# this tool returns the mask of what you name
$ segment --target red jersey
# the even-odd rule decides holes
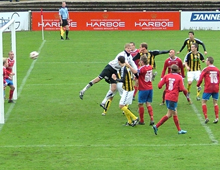
[[[13,58],[13,60],[9,58],[7,59],[8,61],[8,67],[6,69],[10,72],[12,72],[12,69],[14,65],[15,61]]]
[[[135,51],[130,51],[131,56],[134,57],[139,53],[139,50],[137,49],[133,50]],[[138,59],[134,61],[138,68],[140,66],[139,63],[139,59]]]
[[[174,63],[175,64],[180,68],[181,72],[179,73],[184,79],[185,75],[182,61],[179,57],[174,57],[176,58],[172,59],[170,57],[166,59],[164,65],[161,76],[161,78],[163,78],[166,72],[167,67],[168,69],[168,73],[171,73],[171,67]]]
[[[199,87],[201,84],[204,78],[204,92],[207,93],[218,93],[219,91],[219,84],[220,76],[220,72],[218,68],[212,65],[211,65],[207,67],[202,70],[200,77],[197,83],[197,87]]]
[[[179,92],[184,90],[184,87],[182,78],[179,74],[175,73],[170,73],[166,75],[165,75],[161,81],[159,82],[158,87],[160,90],[165,83],[166,85],[165,96],[165,100],[168,100],[176,102],[178,101]]]
[[[9,74],[10,76],[11,71],[10,73],[6,68],[7,67],[3,67],[3,79],[5,80],[6,79],[10,79]]]
[[[139,87],[138,85],[138,90],[149,90],[153,89],[152,82],[152,71],[153,67],[150,65],[143,65],[145,66],[141,66],[138,71],[139,76],[138,79]]]

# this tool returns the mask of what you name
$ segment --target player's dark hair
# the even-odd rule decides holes
[[[142,60],[144,64],[147,65],[148,63],[148,59],[146,55],[142,55],[140,58],[141,62]]]
[[[198,44],[197,43],[193,43],[191,44],[195,46],[195,48],[199,49],[198,48]]]
[[[119,60],[121,64],[122,62],[122,64],[125,63],[125,57],[123,56],[119,56],[118,58],[118,62]]]
[[[171,72],[174,73],[178,73],[179,71],[179,67],[175,64],[174,63],[171,67]]]
[[[134,42],[130,42],[131,45],[132,43],[135,47],[135,43]]]
[[[143,42],[142,44],[141,42],[141,47],[144,48],[148,49],[148,47],[147,43]]]
[[[8,58],[3,58],[3,65],[6,63],[7,59]]]
[[[213,57],[209,56],[211,57],[207,57],[207,58],[211,65],[212,64],[214,63],[214,61]]]
[[[192,31],[187,32],[190,33],[194,35],[194,32]]]

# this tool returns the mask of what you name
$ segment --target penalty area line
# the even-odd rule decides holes
[[[24,78],[23,79],[21,84],[19,88],[18,89],[18,95],[17,93],[18,99],[23,89],[24,85],[25,85],[27,80],[30,75],[31,71],[32,71],[37,60],[33,60],[33,61]],[[15,105],[16,104],[11,104],[9,108],[5,114],[5,123],[6,123]],[[41,45],[38,50],[39,55],[41,51],[41,50],[43,47],[46,41],[45,39],[41,44]],[[0,133],[2,129],[4,125],[5,124],[0,124]]]
[[[203,118],[199,112],[197,108],[193,103],[192,105],[191,105],[198,118],[200,121],[200,122],[205,129],[210,139],[214,144],[218,144],[218,140],[216,140],[216,139],[210,128],[204,123],[204,119]]]
[[[122,145],[112,145],[108,144],[104,145],[86,145],[55,145],[57,144],[51,145],[4,145],[0,146],[0,148],[53,148],[55,147],[60,148],[77,147],[89,147],[93,148],[100,147],[106,148],[104,147],[116,147],[114,148],[123,147],[169,147],[186,146],[207,146],[220,145],[217,143],[211,143],[207,144],[140,144]]]

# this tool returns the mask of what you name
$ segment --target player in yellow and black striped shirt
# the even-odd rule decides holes
[[[148,50],[148,46],[147,43],[144,42],[140,44],[140,48],[139,52],[133,59],[135,62],[138,58],[139,60],[141,56],[145,54],[147,56],[149,65],[151,65],[153,68],[154,69],[156,68],[155,57],[158,55],[162,54],[166,54],[170,52],[170,50],[161,51],[157,50],[152,50],[154,51]]]
[[[128,70],[128,66],[127,68],[126,66],[122,68],[121,73],[121,77],[122,77],[121,81],[123,82],[123,86],[122,86],[124,90],[129,91],[133,91],[134,89],[132,78],[132,75],[129,69]]]
[[[185,39],[185,40],[182,47],[181,48],[177,53],[178,55],[185,47],[186,45],[187,47],[187,52],[188,54],[191,50],[191,46],[193,43],[197,43],[198,45],[202,45],[202,46],[204,50],[204,54],[206,55],[207,53],[206,48],[204,44],[200,39],[194,38],[194,33],[195,32],[191,31],[188,33],[189,37],[190,38]],[[199,46],[197,50],[199,51]]]
[[[200,61],[204,62],[205,60],[203,54],[200,53],[197,49],[198,49],[198,45],[197,43],[193,43],[191,46],[191,52],[188,53],[185,58],[185,66],[188,72],[187,73],[187,79],[188,83],[187,88],[189,94],[190,92],[191,85],[193,81],[194,80],[198,81],[201,73],[201,68]],[[197,100],[200,100],[199,94],[200,96],[201,87],[198,87],[197,90]]]
[[[126,125],[129,126],[134,126],[139,122],[139,118],[134,115],[128,108],[127,105],[132,104],[132,102],[134,90],[131,73],[136,74],[137,72],[137,70],[132,67],[127,63],[125,63],[125,59],[124,56],[119,56],[118,58],[118,62],[121,67],[121,79],[117,79],[116,75],[114,73],[112,76],[113,79],[117,81],[115,82],[123,82],[123,91],[119,104],[120,109],[123,111],[127,119]],[[130,72],[129,70],[130,68]]]

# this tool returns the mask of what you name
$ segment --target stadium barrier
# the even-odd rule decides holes
[[[106,11],[100,12],[69,12],[70,16],[70,29],[73,30],[220,30],[220,13],[217,9],[216,11],[195,11],[185,12],[181,11],[177,12],[159,12],[155,11],[149,12],[144,11],[140,12],[110,12]],[[11,19],[15,19],[15,23],[16,31],[27,30],[32,30],[36,31],[42,29],[41,12],[33,12],[29,11],[27,12],[10,12],[0,13],[0,27],[2,26]],[[60,30],[59,21],[58,11],[54,12],[50,12],[46,11],[48,12],[43,12],[44,24],[44,30],[52,31],[53,30]]]
[[[104,11],[102,12],[69,12],[70,17],[70,21],[69,25],[71,30],[180,30],[180,12],[145,12],[147,11],[139,12],[110,12]],[[44,30],[59,30],[59,17],[58,12],[43,12],[44,20]],[[41,16],[40,12],[32,12],[32,30],[40,30],[42,22],[41,21]]]
[[[4,25],[12,19],[15,19],[15,27],[16,31],[21,31],[21,30],[25,31],[30,30],[30,22],[31,20],[29,12],[3,12],[1,13],[0,14],[0,27]],[[6,30],[4,31],[11,31],[8,29]]]

